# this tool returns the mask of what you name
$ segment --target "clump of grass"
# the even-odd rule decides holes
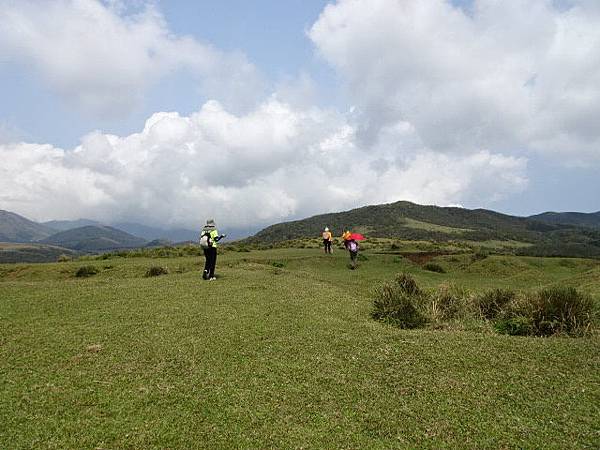
[[[394,283],[398,285],[401,289],[403,291],[412,296],[422,295],[422,292],[414,278],[409,274],[403,272],[396,275],[394,279]]]
[[[490,253],[489,249],[482,247],[478,247],[475,251],[472,256],[473,261],[476,261],[486,259],[490,254]]]
[[[82,266],[77,269],[75,273],[76,278],[77,277],[89,277],[95,275],[99,272],[98,268],[92,265],[85,265],[87,266]]]
[[[361,253],[360,252],[357,256],[357,260],[360,261],[368,261],[369,258],[365,255]]]
[[[145,276],[148,277],[152,277],[156,276],[165,275],[169,273],[169,271],[167,267],[159,266],[151,266],[146,272]]]
[[[427,262],[423,267],[423,269],[433,272],[440,273],[445,273],[445,269],[440,265],[436,263],[431,262]]]
[[[514,317],[499,319],[494,325],[495,330],[499,333],[511,335],[516,336],[525,336],[533,334],[533,327],[532,323],[530,319],[523,316],[514,316]]]
[[[473,303],[481,318],[488,320],[492,320],[498,317],[499,315],[507,305],[514,301],[516,297],[516,292],[510,289],[492,289],[494,290],[487,291],[473,297]]]
[[[384,284],[376,289],[374,302],[371,316],[376,320],[392,324],[402,328],[410,329],[424,326],[427,320],[418,307],[422,293],[415,281],[410,275],[402,273],[397,276],[393,282]]]
[[[508,304],[495,326],[498,331],[509,334],[520,334],[524,333],[539,336],[548,336],[556,334],[562,334],[574,336],[580,336],[588,332],[592,325],[596,313],[593,299],[572,287],[557,286],[543,289],[535,293],[526,294],[517,298]]]
[[[280,261],[275,261],[271,263],[272,266],[277,268],[281,268],[285,267],[285,263]]]
[[[431,319],[437,322],[443,320],[450,320],[464,318],[467,314],[467,304],[468,294],[464,289],[450,283],[441,285],[435,292],[430,295],[430,302],[429,300]]]

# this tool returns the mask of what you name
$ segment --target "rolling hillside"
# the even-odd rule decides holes
[[[146,240],[134,236],[118,229],[106,226],[86,226],[61,232],[53,235],[41,241],[42,243],[55,245],[83,252],[93,252],[124,248],[130,248],[141,247],[146,244]]]
[[[53,234],[56,231],[46,226],[35,222],[19,215],[8,211],[0,210],[0,242],[32,242],[43,239]]]
[[[600,228],[600,211],[593,213],[565,212],[561,213],[555,212],[548,212],[528,217],[531,219],[548,224],[557,225],[572,225],[596,228]]]
[[[262,230],[246,241],[250,243],[267,244],[293,239],[318,237],[325,226],[330,226],[335,236],[340,236],[343,229],[364,233],[369,237],[380,237],[410,240],[433,240],[440,241],[459,240],[466,241],[509,240],[535,244],[522,251],[526,253],[553,256],[600,256],[600,229],[587,228],[566,224],[551,224],[530,218],[511,216],[484,209],[471,210],[453,207],[424,206],[404,201],[389,204],[373,205],[342,212],[319,215],[301,220],[276,224]]]
[[[34,243],[0,243],[0,263],[29,263],[56,262],[61,255],[72,257],[78,256],[76,252],[65,248],[49,245]]]

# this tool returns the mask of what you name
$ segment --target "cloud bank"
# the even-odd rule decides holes
[[[300,94],[311,84],[302,76],[297,86],[287,85],[256,103],[257,86],[256,69],[242,57],[223,53],[193,39],[172,35],[157,10],[147,7],[135,14],[123,15],[121,2],[112,2],[110,8],[89,0],[57,1],[47,14],[59,21],[67,13],[67,30],[36,28],[46,23],[28,2],[1,12],[0,50],[18,56],[64,95],[92,108],[119,108],[119,100],[134,101],[158,78],[179,67],[194,68],[216,95],[189,117],[172,111],[152,114],[140,132],[121,137],[97,131],[84,136],[76,149],[62,149],[49,145],[20,143],[0,144],[0,206],[38,219],[75,218],[140,221],[157,225],[197,226],[208,216],[232,227],[256,226],[369,204],[407,200],[428,204],[490,205],[527,189],[527,163],[531,155],[575,165],[600,166],[600,88],[600,9],[594,1],[574,1],[560,8],[551,0],[476,0],[467,12],[443,0],[341,0],[326,7],[308,34],[320,56],[333,67],[344,82],[352,108],[348,111],[315,107]],[[233,100],[217,92],[229,83],[240,88],[225,88]],[[65,57],[55,61],[47,56],[59,49]],[[82,40],[72,42],[78,32]]]
[[[232,114],[216,101],[209,101],[197,112],[185,118],[175,113],[157,113],[148,119],[142,132],[123,137],[95,132],[85,136],[77,148],[66,150],[44,145],[20,143],[0,145],[0,160],[7,162],[0,166],[0,201],[4,207],[38,219],[87,217],[102,220],[135,220],[160,225],[196,226],[206,217],[216,217],[223,223],[236,227],[263,225],[291,217],[301,217],[320,212],[345,209],[359,205],[409,199],[423,203],[447,204],[459,201],[479,201],[521,190],[526,184],[524,159],[481,151],[458,157],[451,157],[424,149],[409,155],[397,154],[392,143],[415,140],[411,129],[387,130],[389,143],[366,150],[357,142],[356,131],[344,115],[315,108],[297,109],[272,97],[244,116]],[[500,186],[489,187],[489,179],[501,180]]]
[[[600,8],[596,1],[572,1],[569,8],[559,8],[559,3],[548,0],[516,0],[508,2],[493,0],[475,0],[468,13],[444,0],[411,1],[407,0],[341,0],[326,8],[308,33],[321,56],[338,71],[347,84],[348,94],[358,107],[362,124],[360,133],[365,142],[374,142],[379,136],[382,128],[400,122],[409,122],[427,147],[443,153],[470,152],[485,148],[495,151],[525,151],[560,157],[573,164],[600,163],[600,83]]]

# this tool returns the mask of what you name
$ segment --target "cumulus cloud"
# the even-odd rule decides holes
[[[521,191],[527,184],[525,159],[482,151],[453,158],[424,148],[407,153],[400,151],[402,145],[413,145],[417,140],[411,127],[398,127],[387,130],[387,144],[365,151],[358,141],[356,128],[345,114],[314,108],[295,108],[273,96],[246,114],[234,114],[215,101],[209,101],[197,112],[186,117],[173,112],[156,113],[146,121],[144,130],[123,137],[95,132],[85,136],[77,148],[65,150],[46,145],[19,143],[0,145],[0,203],[2,207],[39,219],[87,217],[102,220],[132,220],[161,225],[197,226],[205,217],[215,217],[228,226],[257,226],[328,211],[348,209],[360,205],[407,199],[423,203],[445,204],[469,201],[492,201],[500,196]],[[490,187],[490,178],[499,182]]]
[[[100,2],[96,0],[60,0],[49,2],[0,0],[0,61],[16,61],[30,69],[63,98],[91,113],[109,116],[121,115],[130,111],[139,103],[147,89],[163,77],[177,70],[187,70],[196,75],[200,85],[206,94],[240,110],[252,107],[265,86],[257,70],[241,53],[224,53],[191,37],[177,36],[170,31],[163,17],[155,7],[142,1],[137,7],[121,1]]]
[[[348,93],[357,106],[359,117],[359,137],[367,146],[376,143],[384,129],[405,123],[409,124],[426,147],[438,152],[467,154],[487,149],[493,152],[528,151],[564,158],[574,164],[600,164],[600,128],[596,125],[600,112],[600,9],[595,1],[554,2],[549,0],[518,0],[507,2],[492,0],[475,0],[468,11],[456,7],[448,0],[340,0],[325,9],[308,33],[320,55],[335,68],[347,83]]]

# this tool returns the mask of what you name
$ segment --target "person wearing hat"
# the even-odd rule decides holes
[[[325,227],[325,228],[322,234],[323,242],[324,246],[324,250],[326,254],[331,254],[332,252],[332,235],[328,227]]]
[[[202,277],[206,280],[212,281],[216,280],[215,273],[217,254],[217,243],[226,236],[224,235],[219,235],[214,219],[208,219],[205,226],[203,227],[200,238],[200,244],[203,249],[205,258],[205,265]]]

